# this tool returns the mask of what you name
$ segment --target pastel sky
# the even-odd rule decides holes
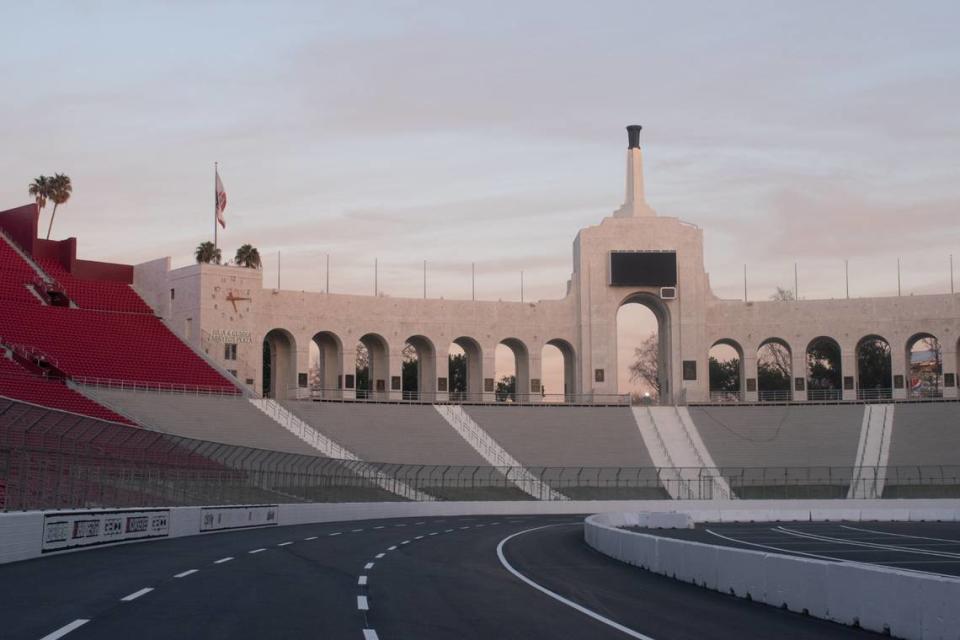
[[[196,2],[5,2],[0,9],[0,209],[27,203],[26,185],[39,173],[68,172],[75,185],[73,200],[58,215],[54,237],[78,236],[82,257],[135,263],[170,254],[177,265],[189,263],[193,247],[212,236],[212,163],[219,160],[230,203],[221,244],[227,254],[246,241],[261,248],[267,281],[276,281],[276,251],[282,251],[283,288],[323,289],[323,255],[331,254],[333,291],[372,294],[374,258],[380,260],[380,290],[395,296],[422,296],[422,260],[428,260],[430,296],[470,297],[470,262],[476,262],[478,298],[519,299],[522,269],[527,300],[561,297],[570,271],[571,243],[578,229],[609,215],[622,202],[625,124],[642,123],[648,199],[661,215],[678,216],[705,229],[707,268],[717,295],[741,298],[743,263],[747,264],[750,297],[765,298],[778,286],[793,287],[793,262],[799,262],[801,298],[844,296],[843,260],[850,259],[851,296],[896,294],[896,257],[901,257],[904,294],[949,290],[949,254],[960,253],[956,220],[960,212],[960,4],[955,2],[445,3]]]

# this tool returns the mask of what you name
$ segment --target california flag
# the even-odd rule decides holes
[[[227,196],[225,190],[218,172],[216,172],[215,191],[216,205],[216,215],[217,221],[224,229],[226,225],[224,212],[227,204]]]

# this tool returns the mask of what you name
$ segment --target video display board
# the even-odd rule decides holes
[[[609,284],[613,286],[635,286],[672,287],[677,285],[677,267],[675,251],[612,251],[610,255]]]

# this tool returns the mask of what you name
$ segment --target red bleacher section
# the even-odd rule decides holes
[[[38,274],[26,263],[6,241],[0,241],[0,296],[4,300],[12,300],[36,304],[40,304],[39,299],[27,289],[27,285],[31,283]]]
[[[0,354],[0,394],[9,397],[44,406],[56,407],[69,412],[125,424],[131,424],[128,420],[71,389],[63,381],[44,378],[31,373],[15,362]]]
[[[58,360],[59,368],[73,377],[105,379],[174,388],[180,387],[232,391],[236,388],[175,336],[165,325],[152,315],[119,313],[72,308],[53,307],[11,302],[3,305],[0,335],[13,342],[38,346]]]
[[[237,393],[237,388],[172,333],[130,286],[132,270],[129,266],[76,260],[74,239],[60,242],[44,241],[35,237],[39,213],[35,206],[0,212],[0,308],[0,346],[20,345],[41,351],[56,362],[56,373],[81,381],[108,380],[113,384]],[[84,415],[120,422],[128,421],[67,387],[63,381],[36,375],[3,356],[0,365],[0,395]],[[37,282],[38,273],[10,244],[15,238],[25,254],[38,256],[34,260],[47,275],[59,283],[72,303],[71,307],[46,305],[26,287]],[[71,272],[73,268],[85,270],[82,278]]]
[[[153,314],[152,310],[129,285],[118,282],[85,280],[75,277],[62,267],[58,261],[47,258],[41,258],[36,260],[43,271],[55,279],[63,288],[67,296],[80,308],[142,314]]]

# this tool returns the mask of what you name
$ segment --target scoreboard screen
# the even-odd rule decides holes
[[[609,282],[610,286],[633,286],[674,287],[677,283],[676,251],[611,251],[610,256]]]

